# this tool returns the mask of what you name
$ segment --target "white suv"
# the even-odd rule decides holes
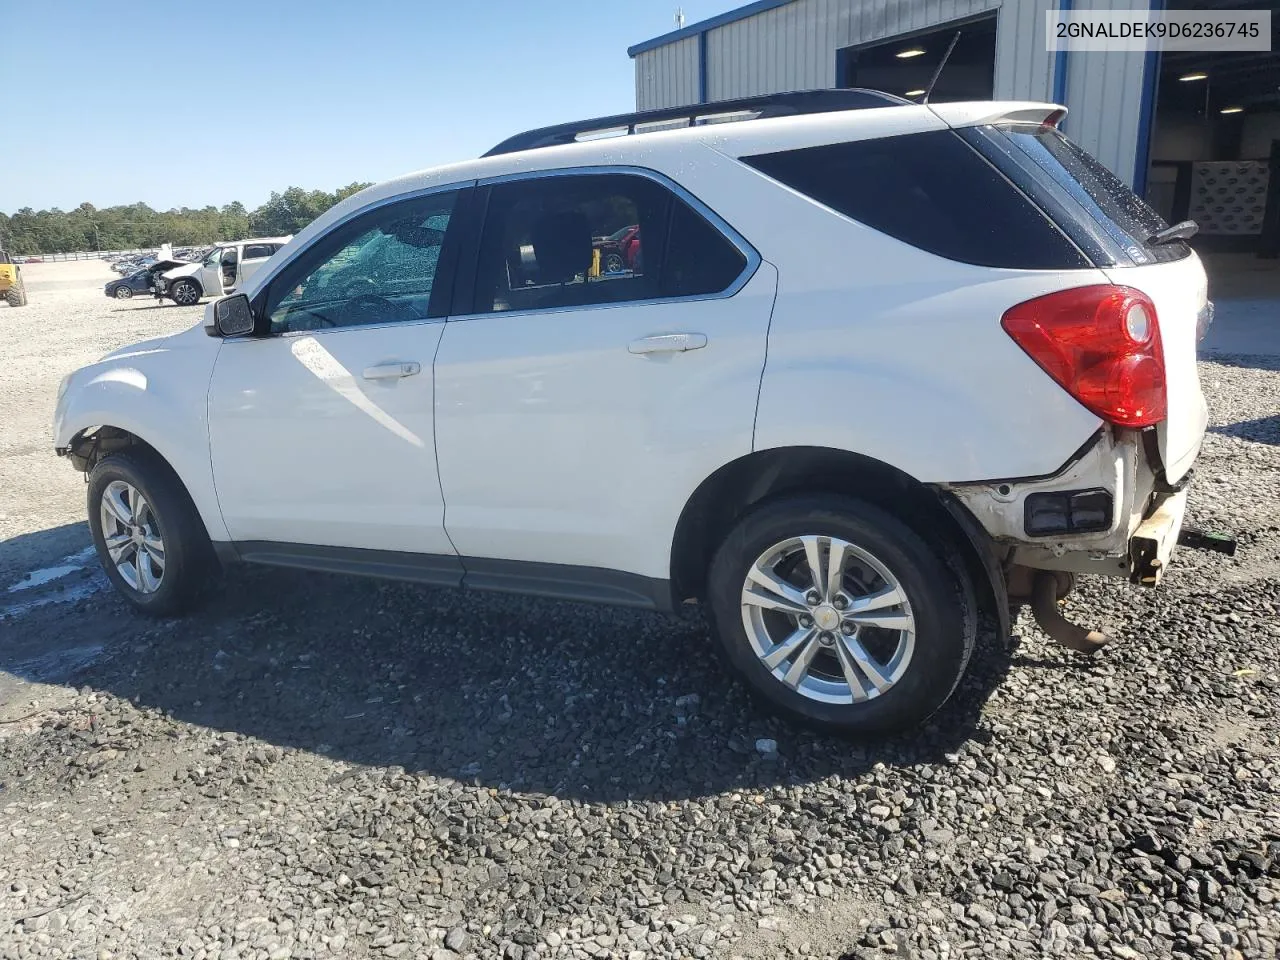
[[[182,306],[193,305],[205,297],[219,297],[240,289],[291,237],[284,236],[220,243],[207,252],[200,262],[178,265],[155,275],[153,288],[157,298],[167,298]]]
[[[911,104],[873,91],[824,91],[613,118],[522,133],[481,158],[406,176],[353,195],[310,224],[235,295],[209,305],[204,326],[118,352],[69,376],[57,399],[55,447],[88,475],[91,532],[112,583],[139,609],[169,615],[189,605],[218,561],[239,560],[671,610],[692,599],[705,604],[730,664],[778,709],[831,729],[879,733],[919,723],[948,699],[968,661],[981,614],[1008,633],[1011,606],[1029,602],[1052,636],[1087,651],[1106,639],[1064,621],[1055,607],[1078,573],[1116,575],[1153,585],[1166,568],[1181,526],[1186,483],[1207,422],[1196,367],[1197,328],[1208,318],[1205,271],[1184,240],[1193,226],[1170,228],[1102,166],[1055,130],[1061,107],[1026,103]]]

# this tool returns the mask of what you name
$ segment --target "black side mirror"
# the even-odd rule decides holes
[[[206,331],[211,336],[230,337],[246,335],[254,332],[255,320],[248,296],[244,294],[236,294],[215,301],[208,308],[212,315],[212,323],[206,323]]]

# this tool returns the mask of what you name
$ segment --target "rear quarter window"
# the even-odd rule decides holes
[[[1072,269],[1090,266],[1084,255],[1024,194],[972,148],[951,131],[930,132],[828,145],[741,158],[746,164],[850,218],[915,247],[952,260],[983,266],[1030,269]]]

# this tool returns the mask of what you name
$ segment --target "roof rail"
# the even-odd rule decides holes
[[[670,129],[743,119],[754,119],[913,104],[913,102],[885,92],[860,88],[824,89],[767,95],[666,108],[597,118],[534,129],[509,137],[482,155],[489,156],[601,138],[655,131],[639,128]]]

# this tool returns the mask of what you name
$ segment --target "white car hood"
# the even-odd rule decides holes
[[[130,344],[104,355],[97,364],[159,353],[172,350],[204,346],[207,338],[202,321],[175,333]]]
[[[142,354],[152,353],[162,347],[179,334],[173,334],[151,339],[127,345],[109,353],[100,358],[99,363],[106,361],[118,360]]]
[[[196,276],[200,271],[201,263],[190,263],[165,271],[160,275],[167,280],[174,280],[179,278]]]

